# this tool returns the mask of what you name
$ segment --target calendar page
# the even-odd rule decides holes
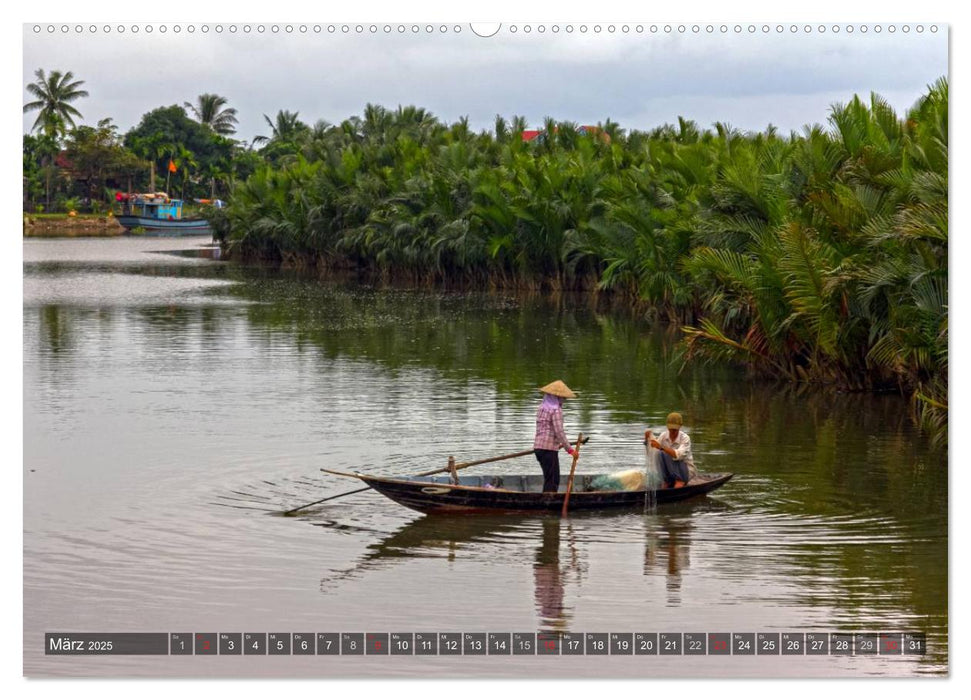
[[[160,12],[153,21],[89,20],[27,21],[22,25],[23,341],[23,674],[30,678],[407,678],[600,679],[945,677],[950,673],[948,531],[948,330],[949,24],[942,22],[751,19],[651,21],[649,8],[591,21],[382,21],[326,21],[326,9],[306,10],[303,20],[207,21]]]

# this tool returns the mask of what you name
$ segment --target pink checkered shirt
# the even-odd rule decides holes
[[[562,408],[552,408],[541,405],[537,412],[536,423],[536,430],[533,449],[557,450],[561,447],[566,448],[571,446],[564,430]]]

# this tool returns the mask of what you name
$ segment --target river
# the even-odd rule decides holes
[[[204,256],[206,239],[129,238],[24,240],[24,674],[31,676],[197,676],[628,677],[941,675],[948,673],[947,458],[919,435],[901,397],[835,394],[754,383],[730,369],[679,366],[675,332],[577,298],[390,289],[236,265]],[[569,517],[432,517],[409,511],[372,492],[358,493],[285,518],[280,510],[359,487],[318,469],[404,474],[530,447],[539,385],[563,378],[579,396],[564,406],[567,432],[590,434],[578,471],[596,473],[643,464],[643,428],[661,426],[668,411],[681,410],[700,470],[736,472],[735,480],[706,498],[643,510]],[[925,655],[470,656],[46,656],[43,633],[54,632],[286,632],[923,633],[928,647]],[[477,468],[476,473],[540,473],[535,460],[527,458]]]

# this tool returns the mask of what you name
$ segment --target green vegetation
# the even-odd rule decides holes
[[[648,132],[623,132],[613,122],[586,136],[572,124],[547,121],[541,138],[527,144],[521,137],[523,121],[497,118],[494,133],[473,133],[464,121],[445,126],[422,109],[368,107],[362,118],[310,128],[283,111],[274,123],[265,165],[234,189],[230,207],[214,221],[227,246],[239,256],[327,267],[351,267],[418,281],[609,291],[685,327],[684,358],[744,364],[754,375],[796,382],[831,384],[847,390],[898,391],[912,396],[923,424],[940,440],[946,439],[947,355],[947,83],[942,78],[902,119],[878,96],[832,107],[829,130],[816,125],[784,137],[772,129],[745,135],[721,123],[709,132],[686,120]]]
[[[54,70],[48,77],[43,69],[38,69],[35,73],[37,81],[26,86],[26,91],[37,99],[22,106],[24,113],[36,110],[40,112],[31,130],[38,130],[47,136],[54,137],[63,136],[68,126],[75,127],[74,117],[82,118],[81,113],[69,103],[88,95],[87,91],[79,89],[84,81],[74,81],[74,75],[69,71],[64,73]]]
[[[264,159],[246,143],[231,138],[237,122],[235,109],[227,106],[227,98],[213,94],[199,95],[195,103],[160,107],[145,114],[138,125],[122,135],[109,117],[101,120],[93,127],[74,123],[84,117],[73,103],[89,94],[71,72],[36,70],[37,80],[25,88],[34,99],[23,106],[24,113],[39,111],[30,133],[23,136],[24,211],[32,214],[76,211],[99,214],[109,209],[117,192],[158,191],[162,186],[169,195],[182,198],[227,198],[234,179],[248,177]]]
[[[201,95],[195,105],[160,107],[143,116],[141,123],[121,138],[108,120],[67,133],[57,127],[77,112],[55,107],[82,95],[72,75],[39,71],[33,94],[55,94],[24,107],[46,110],[35,126],[41,134],[24,138],[25,211],[51,210],[51,193],[107,202],[112,186],[155,190],[157,172],[184,197],[227,197],[230,207],[206,214],[227,249],[238,257],[320,268],[347,268],[424,283],[604,292],[684,328],[683,359],[742,364],[755,376],[860,391],[893,391],[912,397],[915,417],[940,441],[947,440],[947,294],[948,84],[942,78],[901,118],[877,95],[832,106],[828,128],[815,125],[785,136],[771,126],[762,133],[742,133],[721,122],[708,131],[685,119],[647,131],[625,131],[609,120],[591,131],[548,119],[538,139],[524,141],[525,120],[497,117],[492,131],[474,133],[465,119],[446,125],[422,108],[367,106],[362,115],[333,125],[323,121],[310,125],[286,109],[265,118],[270,135],[253,138],[254,147],[231,139],[237,115],[219,95]],[[69,175],[53,161],[66,137]]]
[[[92,214],[79,214],[73,217],[66,213],[58,213],[46,214],[43,213],[39,214],[31,214],[27,215],[31,220],[42,221],[72,221],[95,222],[99,222],[105,219],[104,215]]]
[[[218,134],[229,135],[235,133],[235,125],[239,122],[236,118],[236,109],[226,107],[227,99],[219,95],[207,93],[199,96],[196,105],[187,102],[183,105],[195,118],[201,124],[210,128]]]

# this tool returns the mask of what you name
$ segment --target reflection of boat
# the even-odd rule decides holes
[[[368,545],[364,555],[353,568],[325,577],[320,583],[324,587],[362,575],[366,572],[405,560],[419,558],[443,558],[452,561],[463,552],[473,553],[481,551],[479,546],[502,541],[511,533],[524,529],[529,529],[535,521],[535,516],[486,515],[472,518],[445,518],[433,516],[423,516],[410,522],[379,540]],[[516,548],[502,547],[496,550],[506,556],[518,556],[522,553]],[[331,527],[333,523],[320,523],[321,527]]]
[[[395,531],[380,541],[368,545],[368,558],[386,558],[420,556],[422,551],[439,550],[444,552],[453,551],[470,544],[482,542],[493,542],[512,532],[529,525],[530,520],[515,516],[500,516],[491,517],[451,519],[432,517],[420,517]]]
[[[561,485],[559,493],[542,493],[542,475],[514,475],[459,477],[455,484],[451,476],[386,478],[356,473],[352,474],[323,470],[335,474],[359,478],[380,493],[400,504],[425,513],[446,512],[485,512],[558,511],[562,509],[565,493],[565,485]],[[620,508],[679,501],[708,493],[721,486],[732,478],[733,473],[699,474],[684,487],[628,491],[593,491],[591,484],[598,475],[577,475],[569,506],[570,510],[590,510]]]
[[[450,562],[461,556],[515,568],[532,562],[534,601],[541,631],[554,631],[567,628],[573,609],[566,601],[568,572],[579,572],[583,567],[573,531],[576,520],[562,520],[544,513],[529,515],[485,515],[478,517],[443,517],[432,515],[422,516],[368,546],[366,552],[353,568],[336,572],[321,579],[321,591],[332,590],[335,586],[398,562],[419,558],[442,558]]]
[[[131,194],[117,193],[116,198],[121,205],[121,212],[116,215],[116,220],[130,232],[140,232],[169,235],[188,235],[211,234],[212,231],[207,220],[199,218],[183,218],[183,201],[176,199],[170,199],[165,193]]]

